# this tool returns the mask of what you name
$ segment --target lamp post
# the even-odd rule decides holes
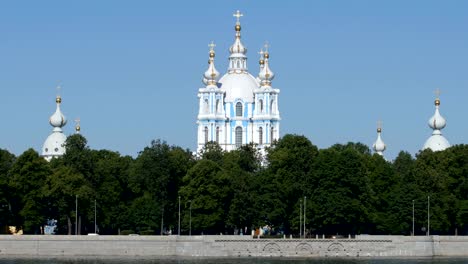
[[[300,198],[300,231],[299,229],[300,233],[299,235],[301,236],[298,238],[302,238],[302,201]]]
[[[427,217],[428,225],[427,232],[427,236],[430,236],[430,196],[428,196],[428,202]]]
[[[416,201],[412,200],[412,236],[416,235],[414,234],[415,230],[415,215],[414,211],[415,207],[415,202]]]
[[[191,214],[192,206],[192,202],[193,201],[189,200],[190,205],[188,206],[190,206],[189,209],[189,236],[191,236]]]
[[[76,208],[75,209],[75,235],[78,235],[78,195],[76,195],[75,204]]]
[[[304,226],[303,228],[304,238],[306,238],[306,201],[307,197],[305,195],[304,197],[304,215],[303,220],[304,220],[303,222]]]
[[[94,223],[95,221],[94,226],[94,230],[95,232],[93,233],[97,234],[97,212],[96,207],[97,209],[96,204],[96,200],[95,198],[95,203],[94,210],[95,208],[94,212],[95,210],[94,219]]]
[[[161,229],[160,234],[162,237],[163,233],[163,222],[164,224],[163,220],[164,210],[164,205],[161,209]]]
[[[180,236],[180,221],[181,217],[180,212],[180,200],[181,202],[180,198],[181,198],[180,196],[178,197],[179,201],[178,214],[178,236]]]

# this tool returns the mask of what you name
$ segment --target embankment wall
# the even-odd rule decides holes
[[[260,239],[247,236],[109,236],[48,236],[40,235],[36,236],[26,235],[21,236],[4,235],[0,237],[0,257],[123,257],[167,257],[171,256],[190,257],[346,257],[468,257],[468,237],[462,236],[417,236],[413,237],[401,236],[377,236],[363,235],[350,239]]]

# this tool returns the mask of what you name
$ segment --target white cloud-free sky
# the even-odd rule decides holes
[[[258,51],[266,40],[270,43],[270,67],[277,74],[272,86],[280,89],[281,134],[293,133],[306,135],[317,147],[326,148],[336,143],[361,142],[370,146],[376,138],[376,124],[379,119],[383,121],[383,139],[387,145],[386,157],[393,159],[401,149],[416,154],[431,133],[426,121],[434,114],[434,89],[441,88],[441,113],[448,121],[443,133],[452,144],[468,144],[468,2],[460,0],[448,1],[336,1],[86,1],[3,1],[0,7],[0,146],[18,155],[30,147],[39,151],[45,139],[53,131],[47,120],[55,110],[56,85],[62,84],[63,111],[69,121],[64,130],[68,135],[74,132],[73,118],[81,118],[82,132],[92,148],[113,150],[134,156],[153,140],[159,138],[176,145],[195,150],[196,140],[197,91],[202,85],[202,74],[207,69],[208,43],[213,40],[216,44],[216,68],[223,73],[227,70],[228,47],[233,43],[235,18],[231,15],[238,9],[242,11],[242,41],[248,47],[249,69],[254,76],[258,73]]]

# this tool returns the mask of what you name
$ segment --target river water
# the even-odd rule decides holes
[[[332,259],[328,258],[306,259],[291,259],[253,258],[230,258],[184,259],[176,258],[172,259],[168,258],[147,260],[143,259],[132,259],[128,258],[124,259],[42,259],[16,259],[0,258],[0,264],[136,264],[134,263],[143,264],[468,264],[468,258],[427,258],[395,259]]]

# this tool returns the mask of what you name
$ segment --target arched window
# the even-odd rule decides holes
[[[263,113],[263,100],[260,99],[259,101],[259,105],[260,113]]]
[[[242,110],[243,106],[242,108],[242,104],[241,102],[237,102],[236,105],[236,116],[240,116],[241,117],[243,116],[242,112],[243,112]]]
[[[208,142],[208,127],[205,127],[204,130],[205,144]]]
[[[216,141],[219,145],[219,138],[220,128],[218,127],[216,127]]]
[[[205,99],[204,102],[204,112],[207,113],[209,112],[209,104],[208,99]]]
[[[259,129],[259,142],[258,140],[260,146],[261,145],[263,144],[263,129],[261,126]]]
[[[242,128],[240,127],[236,127],[235,132],[235,141],[236,147],[241,147],[242,143]]]
[[[275,128],[271,127],[270,132],[271,136],[270,134],[270,143],[272,144],[274,141],[274,129]]]
[[[273,114],[275,109],[274,108],[274,99],[272,99],[270,103],[270,114]]]
[[[216,102],[216,109],[215,110],[216,112],[220,112],[219,109],[220,111],[219,106],[219,99],[217,99]]]

